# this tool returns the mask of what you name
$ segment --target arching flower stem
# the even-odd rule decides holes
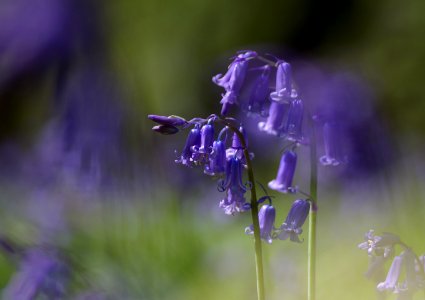
[[[221,123],[228,127],[232,131],[237,135],[241,144],[245,158],[246,162],[248,176],[248,180],[252,183],[251,194],[251,211],[252,221],[254,232],[255,260],[256,267],[257,289],[257,300],[265,300],[264,275],[263,269],[262,252],[262,248],[259,222],[258,215],[258,207],[254,174],[253,171],[252,164],[249,152],[246,146],[245,138],[243,134],[233,123],[229,121],[224,118],[220,117],[215,120]]]

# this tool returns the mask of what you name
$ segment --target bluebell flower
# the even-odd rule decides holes
[[[398,292],[399,284],[398,286],[398,281],[400,276],[403,263],[403,257],[401,256],[396,256],[393,261],[389,270],[386,278],[384,282],[380,282],[377,286],[378,291],[383,291],[388,290],[394,292]]]
[[[233,132],[231,148],[230,146],[226,151],[226,155],[228,159],[229,159],[235,156],[238,157],[245,166],[246,162],[246,161],[243,150],[244,150],[244,147],[243,147],[238,135],[234,133]],[[245,142],[245,146],[248,147],[248,142],[247,133],[243,126],[240,126],[239,131],[241,132],[244,137]],[[251,160],[254,156],[254,154],[250,153]]]
[[[186,120],[180,117],[174,116],[166,116],[154,115],[150,114],[152,115],[148,115],[148,118],[153,121],[162,125],[180,126],[187,125],[188,123]]]
[[[288,117],[285,130],[285,135],[286,139],[293,141],[302,142],[303,140],[302,128],[304,113],[304,105],[302,99],[296,99],[291,101],[289,106]]]
[[[192,158],[193,149],[194,147],[198,147],[200,146],[201,138],[201,134],[200,130],[198,126],[195,126],[189,133],[184,147],[179,157],[175,162],[186,166],[190,166],[194,164],[195,162]]]
[[[393,254],[393,249],[395,245],[400,241],[399,237],[391,233],[384,233],[380,236],[375,235],[374,230],[369,230],[365,235],[365,241],[357,246],[363,250],[367,250],[369,255],[389,257]]]
[[[297,199],[292,205],[284,223],[281,226],[279,230],[282,231],[278,234],[278,238],[285,241],[289,237],[291,241],[300,243],[299,235],[303,232],[302,227],[309,213],[310,205],[309,201],[301,199]]]
[[[246,52],[239,54],[230,65],[225,75],[219,74],[213,77],[212,81],[216,84],[222,87],[226,90],[226,93],[222,95],[222,99],[220,103],[222,104],[222,109],[221,114],[226,115],[230,107],[238,102],[238,97],[243,84],[245,79],[246,74],[248,67],[248,61],[253,58],[257,56],[257,53],[253,51],[246,51]]]
[[[297,96],[296,90],[292,88],[292,72],[290,64],[280,60],[277,64],[276,81],[275,92],[270,93],[270,98],[274,101],[280,103],[287,103]]]
[[[294,177],[296,166],[297,160],[297,156],[295,152],[290,150],[286,150],[283,154],[281,158],[279,167],[276,179],[273,180],[268,183],[269,188],[284,193],[294,193],[297,189],[291,185]]]
[[[234,215],[237,213],[243,212],[249,209],[247,206],[246,200],[245,199],[245,195],[246,189],[238,187],[232,189],[228,189],[226,192],[226,197],[220,201],[219,206],[219,207],[223,209],[224,213],[227,215]]]
[[[212,151],[209,157],[209,163],[206,164],[204,169],[204,173],[208,175],[214,176],[221,175],[225,173],[227,160],[226,159],[226,154],[225,143],[222,141],[218,140],[213,142]]]
[[[193,148],[192,159],[197,162],[202,164],[207,162],[208,161],[208,157],[212,150],[212,146],[214,141],[214,128],[212,124],[206,124],[202,126],[201,131],[201,139],[200,144],[199,146],[195,145],[191,148]]]
[[[268,133],[268,134],[278,136],[282,134],[283,130],[283,126],[285,115],[288,111],[288,104],[280,103],[272,101],[270,105],[269,110],[268,116],[266,122],[259,122],[258,125],[259,130]]]
[[[275,209],[272,205],[268,205],[266,204],[261,207],[258,214],[261,239],[265,241],[270,244],[271,244],[274,237],[274,233],[275,229],[274,225],[275,217],[276,214]],[[248,234],[253,235],[254,233],[254,229],[253,225],[251,225],[245,229],[245,233]]]
[[[253,113],[258,113],[262,116],[266,116],[268,111],[265,111],[265,105],[268,99],[269,87],[269,80],[270,76],[271,66],[266,65],[261,68],[262,70],[261,74],[258,77],[254,83],[249,99],[247,110]]]
[[[220,202],[219,207],[224,209],[225,213],[233,215],[234,213],[239,212],[246,210],[245,207],[245,198],[246,188],[243,183],[242,178],[242,172],[243,168],[241,160],[235,156],[228,160],[226,170],[226,176],[225,180],[220,180],[218,188],[220,192],[226,191],[226,197]]]
[[[329,165],[336,166],[342,163],[343,161],[341,145],[341,141],[342,137],[340,133],[340,126],[336,123],[330,122],[326,122],[323,127],[323,137],[324,141],[325,155],[320,158],[321,164],[326,166]]]

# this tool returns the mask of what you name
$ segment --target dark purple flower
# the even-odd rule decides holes
[[[195,147],[199,147],[200,146],[201,138],[201,134],[200,130],[198,126],[195,126],[195,128],[191,129],[188,136],[184,147],[180,156],[175,162],[186,166],[190,166],[196,162],[192,159],[193,148]]]
[[[248,68],[248,61],[253,58],[257,56],[257,53],[253,51],[246,51],[246,52],[239,54],[230,65],[225,75],[219,74],[213,77],[213,82],[219,86],[223,87],[226,91],[226,93],[222,95],[223,97],[220,103],[223,104],[221,114],[226,115],[230,107],[238,102],[237,99],[239,95],[240,90],[244,82],[246,73]]]
[[[269,188],[276,190],[283,193],[294,193],[296,190],[296,188],[292,186],[292,183],[296,167],[297,157],[296,152],[288,150],[283,153],[281,158],[279,167],[276,179],[273,180],[268,183]]]
[[[302,227],[309,213],[310,207],[310,202],[302,199],[297,199],[292,205],[284,223],[280,227],[281,232],[279,233],[278,238],[282,240],[286,240],[289,237],[291,241],[296,242],[300,242],[299,235],[303,232]]]
[[[265,241],[270,244],[272,242],[274,234],[275,227],[274,226],[275,216],[276,214],[275,209],[272,205],[268,205],[266,204],[261,207],[258,214],[261,239]],[[254,233],[254,229],[253,225],[251,225],[245,229],[245,233],[248,234],[253,235]]]
[[[178,126],[182,126],[188,124],[188,122],[182,118],[173,116],[168,116],[152,115],[148,115],[148,118],[153,121],[162,125]]]
[[[175,134],[180,130],[176,127],[171,125],[157,125],[152,128],[152,130],[162,134],[165,135],[170,135]]]
[[[244,164],[246,163],[243,151],[244,149],[238,135],[234,132],[232,138],[232,143],[231,147],[226,150],[226,155],[228,159],[232,158],[233,156],[237,156],[242,162]],[[242,134],[244,137],[245,143],[248,148],[248,144],[247,133],[243,126],[239,126],[239,130]]]
[[[288,108],[287,104],[281,103],[283,104],[273,101],[272,100],[269,110],[268,118],[267,118],[266,122],[259,122],[258,127],[260,130],[272,135],[278,136],[282,133],[283,129],[283,123],[285,115],[285,114],[288,110]]]
[[[292,72],[290,64],[283,61],[279,61],[277,66],[276,79],[276,83],[275,92],[270,93],[270,98],[274,101],[280,103],[286,103],[290,102],[293,98],[297,96],[295,89],[292,89]]]
[[[245,210],[244,206],[245,202],[244,194],[246,193],[246,188],[243,183],[242,178],[242,170],[243,168],[241,160],[234,156],[228,160],[226,170],[226,176],[225,180],[220,180],[218,189],[223,192],[224,190],[227,193],[226,198],[221,201],[219,205],[222,209],[223,208],[226,214],[232,214]]]
[[[340,126],[336,123],[330,122],[326,122],[323,127],[323,134],[325,155],[323,155],[320,159],[321,164],[326,166],[328,165],[337,166],[343,162],[342,151],[341,147],[342,147],[341,143],[342,137],[340,133]]]
[[[249,99],[248,107],[247,108],[249,112],[258,113],[262,116],[268,115],[265,109],[265,105],[268,98],[269,88],[269,80],[270,76],[271,66],[266,65],[261,68],[262,70],[261,74],[258,77],[254,83]]]
[[[289,108],[288,118],[285,130],[285,136],[288,140],[301,142],[303,139],[302,130],[302,126],[304,113],[304,109],[303,100],[299,99],[291,101]]]
[[[205,165],[204,173],[208,175],[215,176],[224,174],[226,167],[227,160],[226,159],[226,154],[225,143],[219,140],[214,142],[212,147],[212,151],[209,157],[209,161],[210,162]]]
[[[210,124],[206,124],[202,126],[200,134],[201,136],[200,140],[200,144],[199,146],[195,145],[192,147],[192,160],[198,164],[204,164],[208,162],[208,158],[212,150],[212,146],[214,141],[214,129],[213,125]]]

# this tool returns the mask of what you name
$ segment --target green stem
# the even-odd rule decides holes
[[[310,204],[309,223],[308,246],[308,291],[307,295],[309,300],[316,300],[316,233],[317,211],[317,179],[318,175],[317,166],[316,140],[315,127],[312,121],[311,131],[310,152],[310,165],[311,163],[310,172],[311,172],[310,179],[310,197],[311,195]]]
[[[257,290],[257,296],[258,300],[265,300],[264,273],[263,269],[262,252],[262,248],[258,215],[258,206],[257,199],[255,182],[251,159],[246,144],[245,138],[238,128],[234,126],[229,122],[224,119],[220,118],[219,120],[223,122],[227,126],[235,133],[236,133],[239,139],[244,150],[243,151],[246,161],[248,176],[248,178],[252,185],[251,192],[251,213],[254,230],[255,261],[256,268]]]

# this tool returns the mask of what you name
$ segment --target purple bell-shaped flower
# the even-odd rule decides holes
[[[270,76],[271,66],[266,65],[261,67],[262,71],[261,73],[254,83],[249,100],[247,108],[248,111],[254,113],[258,113],[262,116],[266,116],[268,111],[265,111],[265,105],[268,99],[269,87],[269,80]]]
[[[376,288],[380,291],[390,290],[388,291],[398,292],[398,282],[401,272],[403,264],[403,256],[396,256],[394,259],[388,272],[385,281],[378,284]]]
[[[226,154],[225,143],[219,140],[214,142],[212,147],[212,151],[209,157],[209,163],[205,165],[204,172],[205,174],[213,176],[217,176],[221,175],[225,173],[227,160],[226,159]]]
[[[201,131],[201,140],[200,145],[199,147],[195,146],[192,147],[193,150],[192,159],[199,164],[203,164],[207,162],[208,161],[208,157],[212,150],[212,146],[214,141],[214,129],[213,125],[209,124],[206,124],[202,126]]]
[[[310,205],[309,201],[301,199],[297,199],[292,205],[284,223],[280,227],[281,232],[279,233],[278,238],[282,240],[286,240],[289,237],[291,241],[296,242],[301,242],[299,236],[302,232],[302,228],[301,228],[305,221],[309,213]]]
[[[219,86],[223,87],[226,91],[226,93],[222,95],[222,99],[220,102],[222,105],[221,115],[226,115],[230,107],[237,103],[240,90],[244,82],[246,74],[248,67],[248,61],[253,58],[257,56],[257,53],[253,51],[248,51],[238,55],[230,65],[225,75],[219,74],[213,77],[212,81]]]
[[[276,79],[276,83],[275,92],[270,93],[270,98],[274,101],[280,103],[287,103],[296,97],[297,97],[296,90],[292,88],[292,72],[290,64],[283,61],[279,61],[277,66]]]
[[[283,129],[283,124],[285,116],[288,110],[288,106],[287,104],[279,103],[272,101],[269,108],[269,113],[266,122],[259,122],[258,125],[259,130],[263,131],[271,135],[279,136],[282,133]]]
[[[292,187],[292,183],[296,167],[297,157],[296,153],[290,150],[286,150],[283,154],[281,158],[279,167],[276,179],[273,180],[268,183],[269,188],[284,193],[293,193],[296,191],[296,187]]]
[[[285,130],[285,138],[292,141],[301,142],[304,140],[302,133],[302,126],[304,114],[304,107],[303,102],[300,98],[295,100],[291,101],[289,108],[288,117]]]
[[[196,148],[200,146],[201,138],[201,132],[198,126],[195,126],[189,133],[188,138],[187,136],[186,142],[181,154],[180,155],[174,162],[179,163],[186,166],[191,166],[196,163],[195,162],[192,158],[193,149]]]
[[[274,225],[275,217],[276,214],[275,209],[272,205],[268,205],[266,204],[261,207],[258,214],[261,239],[265,241],[270,244],[272,241],[274,237],[274,233],[275,229]],[[253,225],[251,225],[245,229],[245,233],[251,235],[255,234],[254,233],[254,229]]]
[[[245,200],[244,195],[246,192],[246,188],[242,181],[242,173],[243,167],[240,159],[235,156],[228,160],[227,165],[226,172],[226,176],[225,180],[220,180],[218,188],[220,192],[226,191],[226,197],[220,202],[219,207],[223,208],[226,214],[230,214],[232,215],[237,212],[240,212],[246,210],[245,205]]]
[[[323,134],[325,153],[320,159],[320,163],[325,166],[331,165],[336,166],[343,162],[341,144],[341,138],[340,129],[336,123],[326,122],[323,127]]]

